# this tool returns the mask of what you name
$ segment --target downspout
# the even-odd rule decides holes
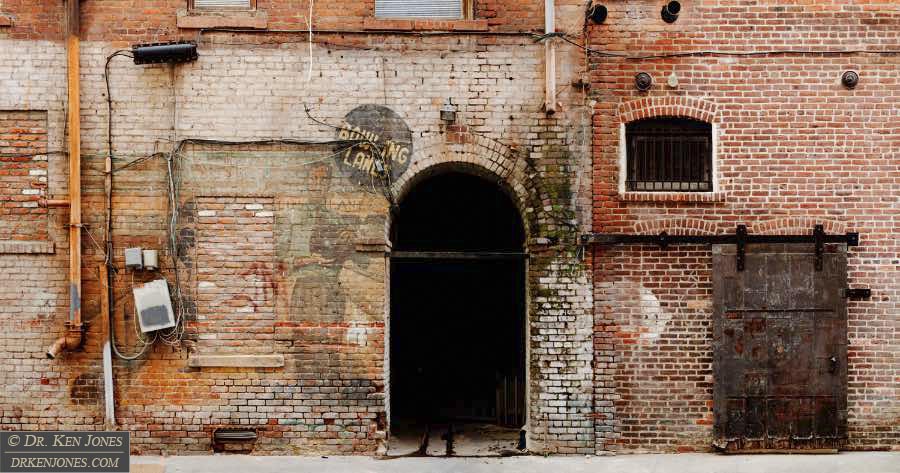
[[[556,111],[556,43],[553,38],[548,36],[544,41],[545,49],[545,101],[544,108],[546,114],[554,114]],[[555,4],[554,0],[545,0],[545,36],[555,32]]]
[[[79,52],[79,0],[67,0],[66,7],[67,29],[66,49],[67,53],[68,138],[69,174],[68,178],[69,236],[69,286],[70,298],[69,317],[66,323],[66,334],[52,343],[47,352],[47,357],[52,359],[57,357],[63,350],[72,350],[81,346],[83,339],[83,328],[81,314],[81,198],[80,85]]]

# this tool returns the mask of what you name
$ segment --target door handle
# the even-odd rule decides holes
[[[836,373],[838,366],[838,361],[836,357],[832,355],[829,359],[830,364],[829,369],[829,373],[833,374]]]

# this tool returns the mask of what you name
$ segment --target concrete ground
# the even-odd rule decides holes
[[[520,429],[503,427],[485,423],[454,423],[450,432],[447,424],[435,424],[428,426],[420,424],[404,425],[392,429],[392,436],[387,455],[392,457],[424,454],[428,456],[440,457],[447,455],[448,450],[452,452],[452,456],[463,457],[506,456],[518,454],[517,446],[519,442]]]
[[[528,473],[741,473],[900,473],[900,452],[849,452],[832,455],[729,455],[703,454],[629,455],[594,457],[544,457],[534,456],[503,458],[404,458],[382,459],[370,457],[295,457],[226,455],[157,457],[141,456],[132,457],[132,473],[192,473],[196,472],[239,473],[280,473],[289,471],[327,473],[491,473],[499,471]]]

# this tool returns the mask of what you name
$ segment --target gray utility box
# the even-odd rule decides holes
[[[125,264],[126,268],[131,270],[138,271],[143,269],[143,265],[142,248],[127,248],[124,252],[125,260]]]
[[[152,331],[174,327],[176,323],[166,279],[160,279],[149,282],[133,289],[136,310],[138,315],[141,331],[145,333]]]

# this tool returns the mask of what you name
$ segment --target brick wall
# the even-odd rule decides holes
[[[850,285],[874,289],[871,300],[849,302],[849,405],[850,449],[897,448],[900,435],[897,350],[898,246],[891,229],[896,227],[900,81],[896,54],[826,54],[716,55],[643,59],[592,57],[594,116],[594,230],[603,232],[692,234],[699,233],[733,233],[736,223],[747,223],[751,233],[790,234],[809,233],[814,223],[824,223],[829,232],[860,231],[861,245],[850,250]],[[625,452],[709,450],[711,438],[711,257],[707,247],[677,247],[663,252],[648,245],[595,249],[595,349],[598,448]],[[896,50],[900,42],[898,6],[878,2],[794,4],[779,2],[695,2],[686,4],[677,22],[668,25],[660,19],[659,3],[628,1],[610,5],[607,23],[589,28],[590,44],[597,50],[640,55],[716,50],[744,52],[781,49],[828,50]],[[716,124],[719,193],[705,197],[619,193],[620,125],[631,120],[655,115],[674,115],[704,119]],[[646,71],[655,81],[649,93],[638,92],[632,83],[635,74]],[[863,79],[855,90],[839,84],[843,70],[857,70]],[[666,78],[674,72],[679,86],[667,87]]]
[[[196,293],[198,348],[200,352],[269,352],[273,349],[274,315],[275,300],[273,274],[275,251],[273,202],[271,198],[214,197],[210,198],[199,197],[196,201],[197,223],[197,286]]]
[[[83,39],[91,41],[157,42],[175,39],[197,39],[197,30],[219,27],[265,29],[305,33],[308,27],[309,5],[308,0],[258,0],[256,12],[187,12],[188,0],[164,0],[150,3],[133,0],[93,0],[81,4]],[[427,31],[431,30],[508,32],[542,32],[544,25],[544,6],[542,1],[534,0],[515,2],[504,0],[474,0],[474,14],[472,19],[447,21],[380,19],[374,17],[375,1],[336,0],[327,2],[314,2],[311,22],[316,30],[356,32],[387,30]],[[19,39],[62,40],[65,34],[64,4],[48,3],[35,4],[26,0],[7,0],[0,7],[0,37]],[[586,3],[578,0],[557,0],[557,29],[581,33]],[[289,34],[278,41],[294,42],[298,40]]]
[[[115,277],[115,314],[119,349],[129,355],[139,348],[134,332],[132,286],[161,277],[175,283],[167,236],[168,189],[164,157],[129,164],[150,153],[171,150],[171,140],[189,138],[250,139],[276,137],[333,140],[336,131],[308,120],[302,105],[309,102],[316,117],[336,124],[360,104],[384,104],[398,113],[413,131],[415,152],[404,180],[430,171],[433,165],[478,169],[521,194],[520,207],[529,222],[533,266],[529,278],[540,303],[532,303],[530,448],[553,453],[593,453],[590,285],[570,243],[577,235],[568,219],[590,211],[587,197],[572,190],[589,186],[587,157],[589,116],[581,92],[564,88],[558,97],[563,107],[552,119],[543,114],[543,48],[526,37],[412,38],[394,35],[362,36],[349,41],[333,35],[314,45],[311,82],[304,81],[309,63],[307,44],[269,45],[278,35],[215,34],[204,38],[199,62],[176,66],[135,66],[122,57],[111,64],[115,174],[113,204],[114,263],[121,269],[125,247],[159,248],[161,272],[119,272]],[[177,349],[159,342],[137,362],[115,361],[117,417],[122,428],[133,432],[133,450],[140,453],[209,453],[213,429],[223,426],[241,426],[259,429],[255,453],[373,453],[384,447],[390,382],[385,369],[386,264],[383,254],[387,224],[387,201],[349,179],[328,146],[190,146],[175,159],[179,197],[178,258],[188,322],[184,345]],[[50,323],[32,325],[36,335],[15,349],[39,363],[16,372],[49,379],[46,397],[17,397],[4,403],[22,409],[25,421],[3,421],[18,428],[40,415],[44,426],[69,425],[98,428],[103,404],[97,325],[89,325],[85,348],[51,363],[42,359],[47,343],[60,333],[66,307],[64,297]],[[271,293],[243,285],[238,273],[214,272],[220,283],[252,301],[265,300],[252,342],[224,346],[220,327],[202,324],[230,309],[229,321],[246,320],[247,305],[223,306],[207,300],[212,267],[222,267],[222,261],[206,250],[249,234],[212,223],[208,207],[230,199],[264,207],[272,233]],[[106,56],[123,44],[89,40],[82,43],[84,220],[103,245],[103,156],[106,150],[106,87],[101,79]],[[85,235],[84,308],[86,322],[97,320],[101,287],[96,270],[104,255]],[[283,367],[198,367],[190,364],[196,355],[219,354],[282,355]],[[28,63],[61,50],[58,44],[11,40],[3,61]],[[49,111],[49,141],[60,150],[63,129],[61,101],[42,106]],[[461,107],[457,129],[447,135],[436,111],[449,96]],[[64,196],[65,161],[49,157],[50,196]],[[65,254],[57,254],[63,269],[46,268],[34,278],[41,283],[56,277],[65,285]],[[31,83],[0,96],[0,103],[37,100],[26,91]],[[51,208],[51,232],[64,230],[65,213]],[[45,74],[56,79],[66,69],[51,63]],[[16,255],[8,255],[11,268],[27,262]],[[85,3],[85,26],[96,20]],[[8,80],[19,88],[21,79],[10,71]],[[65,248],[65,233],[60,233],[58,247]],[[51,401],[59,407],[42,413]]]
[[[26,224],[24,220],[15,223],[18,232],[28,240],[5,240],[0,247],[0,350],[7,361],[0,375],[4,388],[0,390],[0,417],[4,429],[82,429],[95,427],[102,422],[102,414],[96,407],[102,398],[98,336],[89,337],[85,346],[96,354],[88,357],[78,352],[71,354],[62,365],[47,359],[44,353],[48,346],[65,331],[64,323],[68,315],[68,274],[67,210],[55,208],[42,210],[44,216]],[[37,176],[20,177],[41,185],[39,197],[64,198],[66,194],[66,156],[50,152],[62,150],[64,123],[65,72],[65,54],[61,45],[48,41],[4,39],[0,48],[0,109],[5,117],[22,117],[15,122],[30,122],[29,129],[45,129],[40,138],[28,143],[37,152],[48,152],[35,160],[3,161],[1,165],[27,165],[30,169],[46,170],[44,182]],[[28,197],[27,201],[14,201],[14,209],[22,203],[36,202],[35,195],[20,194],[26,187],[18,187],[18,195]],[[43,5],[34,9],[36,22],[51,23],[50,18],[40,17]],[[85,235],[85,253],[92,253],[91,242]],[[18,2],[4,1],[0,9],[10,8]],[[96,274],[96,267],[84,268],[86,274]],[[0,35],[4,35],[9,27],[0,27]],[[30,213],[39,207],[25,207]],[[3,216],[4,225],[12,219]],[[3,204],[10,203],[4,195]]]
[[[39,206],[39,202],[47,186],[47,158],[46,154],[47,150],[47,112],[35,111],[20,112],[10,111],[0,111],[0,199],[3,203],[0,209],[0,240],[42,240],[47,238],[48,213],[45,206]]]
[[[311,104],[315,117],[337,125],[358,104],[390,106],[411,127],[416,153],[402,183],[444,166],[480,169],[515,193],[529,230],[529,449],[551,453],[705,450],[711,438],[709,252],[698,246],[666,251],[634,247],[597,250],[588,261],[578,261],[574,240],[581,231],[723,233],[746,221],[753,232],[799,232],[823,221],[829,231],[861,231],[863,245],[851,251],[851,283],[874,288],[873,299],[850,303],[850,435],[853,448],[897,448],[896,372],[897,246],[891,232],[896,219],[897,56],[852,54],[687,57],[643,60],[590,57],[590,95],[577,84],[587,77],[584,51],[562,45],[558,57],[560,110],[550,118],[543,113],[543,48],[526,33],[542,29],[541,2],[475,2],[476,21],[442,24],[380,22],[372,19],[373,2],[317,2],[313,23],[319,29],[401,28],[482,29],[514,35],[316,34],[311,60],[304,37],[293,34],[203,32],[177,26],[184,1],[137,2],[95,0],[82,4],[82,124],[85,223],[83,310],[88,329],[84,348],[51,363],[42,352],[61,331],[67,309],[65,210],[48,209],[45,246],[0,250],[0,266],[21,283],[0,289],[5,331],[0,336],[0,351],[12,359],[0,400],[3,428],[98,428],[103,420],[98,321],[102,251],[89,237],[103,235],[103,167],[107,127],[103,66],[109,53],[135,42],[199,38],[200,59],[193,64],[137,67],[124,57],[112,62],[114,165],[117,169],[184,138],[252,139],[278,137],[333,140],[335,130],[308,120],[303,104]],[[326,147],[211,147],[190,147],[176,158],[179,215],[177,255],[189,327],[182,347],[157,344],[140,362],[115,362],[117,415],[138,453],[209,453],[211,431],[220,426],[251,426],[260,430],[256,453],[373,453],[383,446],[390,381],[385,369],[386,267],[382,252],[388,219],[385,200],[350,181]],[[797,48],[897,49],[897,8],[881,2],[809,6],[737,1],[688,4],[676,24],[663,24],[657,3],[633,0],[611,5],[608,22],[587,31],[591,48],[632,53],[730,49]],[[221,232],[205,229],[201,207],[211,201],[241,198],[272,208],[272,293],[244,286],[234,273],[220,280],[255,302],[272,297],[259,314],[272,331],[226,351],[284,355],[284,367],[188,367],[190,356],[224,350],[207,335],[224,333],[202,323],[201,316],[213,316],[204,269],[222,262],[203,251]],[[618,132],[622,122],[661,111],[708,118],[718,126],[720,194],[698,198],[618,194]],[[0,111],[46,111],[46,150],[63,150],[65,73],[61,6],[4,0],[0,9],[10,25],[0,27]],[[121,268],[124,247],[159,248],[162,272],[136,275],[134,284],[161,276],[175,281],[167,234],[168,190],[165,159],[156,157],[114,173],[113,261]],[[258,1],[268,28],[305,30],[307,2]],[[130,273],[115,277],[116,313],[122,351],[134,351]],[[46,197],[65,197],[65,157],[48,153]],[[582,33],[583,3],[558,1],[558,26],[573,35]],[[458,124],[450,131],[439,121],[437,109],[450,96],[460,109]],[[644,95],[630,84],[639,70],[653,74],[656,86]],[[838,85],[840,71],[859,69],[861,85],[851,92]],[[680,84],[666,89],[663,79],[674,70]]]

